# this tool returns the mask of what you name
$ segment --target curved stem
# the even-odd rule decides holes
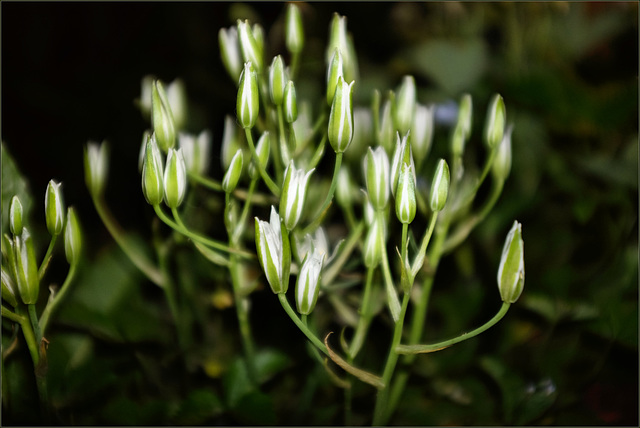
[[[209,178],[203,176],[199,174],[188,171],[187,173],[189,178],[198,183],[214,191],[220,192],[224,190],[223,189],[220,183]]]
[[[279,187],[269,176],[265,169],[264,165],[260,161],[258,156],[256,150],[251,133],[251,131],[249,128],[245,128],[245,132],[254,162],[260,173],[260,175],[267,186],[274,195],[278,197],[280,196],[281,191]]]
[[[232,238],[234,242],[237,242],[240,238],[241,235],[244,230],[244,225],[248,216],[250,210],[252,199],[253,194],[255,190],[258,181],[256,177],[256,179],[251,180],[250,185],[248,191],[248,196],[245,202],[242,213],[233,233]]]
[[[40,281],[42,281],[50,262],[52,253],[58,237],[60,235],[54,235],[51,239],[47,250],[38,271],[38,276]]]
[[[326,347],[319,338],[314,335],[309,329],[298,317],[290,305],[286,297],[285,293],[279,293],[278,298],[281,304],[289,316],[296,325],[309,340],[321,351],[326,355],[329,356],[329,353]]]
[[[49,320],[50,316],[64,299],[70,287],[69,285],[75,277],[77,270],[76,263],[71,264],[65,280],[59,290],[55,295],[52,300],[50,300],[42,313],[40,318],[39,323],[40,330],[43,336],[45,335]]]
[[[125,232],[117,222],[107,207],[102,196],[92,198],[99,216],[111,235],[123,251],[137,268],[154,283],[159,286],[163,285],[164,278],[156,266],[143,254],[130,244]]]
[[[317,228],[323,219],[330,204],[331,204],[335,190],[337,185],[338,177],[343,157],[343,153],[336,153],[336,158],[333,175],[330,188],[326,198],[320,210],[317,218],[313,221],[303,230],[302,234],[304,235],[313,231]]]
[[[506,314],[511,304],[504,301],[499,311],[491,320],[479,327],[469,332],[448,340],[432,344],[424,345],[398,345],[395,349],[397,353],[404,354],[429,353],[437,351],[474,337],[482,333],[500,321]]]

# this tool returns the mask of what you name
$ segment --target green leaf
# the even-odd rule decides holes
[[[291,364],[291,360],[288,355],[281,351],[273,349],[265,349],[256,354],[255,359],[256,374],[258,382],[262,384],[268,381]]]
[[[236,408],[241,399],[246,395],[256,390],[255,389],[250,380],[245,360],[243,359],[236,359],[229,368],[223,379],[223,386],[227,405],[231,408]]]

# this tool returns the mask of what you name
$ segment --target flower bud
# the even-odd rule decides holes
[[[383,246],[385,245],[384,234],[384,228],[380,223],[380,221],[376,218],[371,223],[363,244],[364,260],[365,266],[369,268],[375,267],[380,261],[382,256]]]
[[[296,226],[301,216],[304,207],[304,203],[309,179],[314,169],[306,173],[303,169],[296,169],[292,159],[285,171],[280,202],[280,212],[282,216],[285,227],[290,231]]]
[[[178,140],[178,144],[182,151],[187,171],[197,175],[201,175],[205,174],[209,166],[209,162],[211,155],[212,142],[211,138],[211,134],[209,130],[204,130],[197,136],[181,132],[179,133]]]
[[[64,233],[64,245],[66,258],[69,264],[72,265],[76,264],[80,259],[82,248],[82,232],[78,218],[74,207],[69,207],[67,211],[66,221]]]
[[[298,7],[294,3],[290,3],[287,8],[285,20],[285,43],[289,52],[296,54],[301,52],[304,46],[304,35],[301,15]]]
[[[23,225],[23,208],[19,198],[17,195],[14,195],[11,200],[9,211],[9,224],[12,235],[19,235],[22,233]]]
[[[269,160],[270,150],[270,143],[269,132],[265,131],[260,137],[256,146],[256,151],[258,159],[261,165],[266,169]],[[253,180],[257,179],[260,175],[259,170],[252,159],[251,163],[249,164],[248,171],[250,178]]]
[[[451,148],[452,154],[454,158],[458,158],[463,155],[466,141],[465,131],[464,130],[464,126],[459,123],[454,127],[451,136]]]
[[[365,160],[364,166],[367,190],[371,204],[377,210],[381,210],[385,208],[389,199],[389,177],[390,177],[388,157],[383,147],[379,146],[374,150],[369,147]]]
[[[444,159],[440,159],[437,165],[433,178],[430,196],[430,207],[433,212],[441,211],[444,207],[447,199],[450,180],[450,173],[448,165]]]
[[[337,47],[340,51],[344,67],[344,80],[354,80],[357,75],[357,59],[353,45],[347,32],[347,18],[335,13],[330,24],[329,39],[326,50],[326,62],[328,65]]]
[[[408,224],[412,222],[416,214],[415,178],[410,163],[403,163],[401,172],[399,176],[395,202],[396,202],[396,214],[399,221],[404,224]]]
[[[156,205],[162,202],[164,195],[163,172],[163,164],[162,157],[154,136],[153,134],[147,141],[145,151],[145,158],[142,171],[142,188],[145,198],[149,204]]]
[[[391,164],[390,181],[390,185],[393,196],[396,197],[396,193],[398,186],[399,177],[402,170],[403,163],[410,163],[414,184],[416,181],[415,164],[414,164],[411,146],[409,143],[409,133],[408,133],[401,139],[399,134],[397,134],[395,149]]]
[[[282,57],[279,55],[274,57],[271,65],[269,68],[269,90],[271,101],[277,106],[282,104],[285,90],[285,86],[287,83]]]
[[[413,125],[411,129],[412,137],[412,149],[415,160],[419,170],[423,162],[427,156],[430,150],[433,138],[435,105],[426,106],[418,104],[417,103],[414,118]]]
[[[288,123],[292,123],[296,121],[298,114],[295,87],[293,81],[290,80],[286,85],[284,92],[284,113],[285,119]]]
[[[170,149],[166,161],[166,166],[164,172],[164,199],[167,206],[172,209],[177,208],[182,202],[186,193],[187,177],[186,168],[182,151],[182,149]]]
[[[61,183],[57,183],[52,179],[47,186],[45,198],[45,206],[46,224],[49,232],[52,236],[56,236],[61,233],[64,225],[64,206],[61,189]]]
[[[254,32],[246,19],[245,21],[237,20],[238,37],[239,43],[245,65],[248,62],[252,63],[258,73],[262,70],[262,50],[259,43],[254,36]]]
[[[2,298],[5,302],[9,303],[10,306],[14,307],[18,306],[18,302],[16,296],[16,286],[10,273],[6,271],[4,266],[2,266],[1,271],[1,276]]]
[[[286,293],[289,279],[291,259],[291,251],[287,233],[281,226],[281,221],[279,216],[274,207],[272,205],[270,218],[269,222],[259,220],[256,216],[255,221],[255,233],[256,249],[261,266],[269,283],[272,290],[275,294]]]
[[[348,84],[339,76],[335,93],[330,112],[328,128],[328,138],[335,152],[340,153],[344,152],[350,144],[353,137],[354,126],[353,115],[353,105],[352,98],[354,81]]]
[[[259,70],[262,70],[265,37],[263,28],[260,24],[256,23],[252,27],[252,32],[255,42],[256,40],[257,51],[259,55],[260,66]]]
[[[252,62],[246,62],[240,77],[237,99],[237,116],[239,121],[243,128],[252,128],[255,124],[257,120],[259,112],[259,96],[257,78],[256,73],[252,67]]]
[[[327,94],[326,92],[328,106],[331,105],[334,97],[339,77],[343,77],[344,80],[342,57],[338,48],[336,48],[330,61],[327,71]]]
[[[405,76],[401,85],[397,93],[396,104],[394,114],[394,123],[397,130],[402,134],[404,134],[408,132],[412,124],[416,102],[416,85],[413,76]]]
[[[15,268],[14,277],[17,283],[17,287],[22,300],[26,304],[36,304],[39,292],[39,282],[38,269],[35,256],[33,241],[26,227],[23,227],[22,234],[18,236],[14,236],[14,257],[15,259],[14,270]]]
[[[387,100],[382,107],[379,129],[377,131],[377,142],[390,154],[393,147],[395,134],[391,110],[392,100]],[[394,193],[396,189],[392,189]],[[392,97],[393,97],[392,91],[391,93]]]
[[[525,273],[524,264],[524,245],[522,237],[521,224],[515,220],[505,241],[499,266],[497,278],[500,294],[503,301],[507,303],[513,303],[517,301],[523,290]]]
[[[230,164],[232,158],[235,154],[237,150],[241,148],[240,128],[237,125],[236,120],[227,114],[225,117],[223,134],[221,152],[220,154],[222,169],[227,170]]]
[[[243,152],[239,149],[234,156],[228,169],[223,178],[222,185],[223,190],[227,193],[231,193],[236,187],[242,172],[243,164]]]
[[[107,181],[108,169],[108,146],[106,142],[101,143],[92,142],[88,142],[84,152],[85,183],[92,197],[96,198],[102,195]]]
[[[504,182],[510,173],[512,157],[511,146],[511,137],[513,129],[513,125],[511,123],[507,128],[503,137],[502,141],[498,147],[496,155],[492,165],[492,173],[496,180]]]
[[[219,30],[219,44],[222,61],[227,71],[234,82],[237,82],[241,71],[243,62],[241,58],[240,48],[238,40],[238,32],[236,27],[231,27],[227,29],[223,28]]]
[[[152,121],[155,138],[160,149],[165,153],[171,148],[175,147],[176,132],[173,114],[164,87],[160,81],[155,80],[152,90]]]
[[[310,314],[313,310],[316,304],[318,296],[320,276],[324,260],[325,254],[321,252],[318,248],[314,248],[313,253],[306,255],[299,273],[296,284],[296,306],[299,313],[306,315]]]
[[[470,94],[464,94],[461,98],[459,105],[458,114],[457,125],[460,126],[463,133],[463,138],[467,141],[471,134],[472,124],[472,98]]]
[[[485,143],[492,149],[496,148],[503,138],[506,121],[506,112],[503,99],[499,94],[495,94],[492,98],[488,109],[485,126]]]

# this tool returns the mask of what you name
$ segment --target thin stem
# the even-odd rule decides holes
[[[258,178],[251,180],[248,192],[248,196],[245,202],[240,218],[236,227],[233,233],[232,238],[234,242],[238,241],[244,229],[244,226],[250,210],[252,198],[254,192],[257,185]]]
[[[499,311],[491,320],[479,327],[469,332],[448,340],[428,345],[399,345],[395,348],[396,352],[403,354],[424,353],[432,352],[443,349],[472,338],[482,333],[490,328],[502,319],[506,314],[511,304],[504,301]]]
[[[58,237],[60,235],[54,235],[51,239],[47,250],[38,271],[38,276],[40,281],[42,281],[50,262],[52,253]]]
[[[2,305],[1,311],[1,315],[17,323],[21,326],[25,340],[29,349],[34,367],[37,367],[40,360],[38,347],[32,327],[27,317],[21,314],[15,313]]]
[[[193,232],[186,228],[181,226],[172,220],[164,213],[159,205],[154,205],[154,209],[159,218],[166,224],[172,228],[195,241],[196,241],[209,247],[248,258],[254,258],[254,255],[245,251],[238,250],[230,247],[217,241],[206,238]]]
[[[396,347],[400,344],[406,312],[410,298],[410,292],[404,294],[400,316],[395,325],[392,341],[382,378],[382,383],[388,386],[378,391],[374,412],[373,425],[386,425],[387,420],[390,415],[387,409],[389,390],[389,386],[399,355],[396,351]]]
[[[309,340],[321,351],[326,355],[329,356],[329,352],[323,342],[311,332],[307,326],[303,324],[294,311],[288,301],[285,293],[279,293],[278,298],[280,302],[284,309],[292,320],[296,325]]]
[[[162,287],[173,320],[175,324],[179,345],[182,351],[186,351],[186,344],[187,334],[184,333],[184,326],[182,317],[180,315],[179,305],[177,300],[176,289],[170,276],[168,259],[169,255],[169,242],[159,245],[157,244],[158,252],[159,266],[165,278],[164,284]]]
[[[276,172],[276,176],[279,182],[281,182],[283,177],[283,161],[280,152],[281,148],[286,149],[285,145],[287,144],[285,140],[284,124],[283,111],[282,105],[278,105],[277,108],[278,130],[278,144],[273,145],[274,153],[274,164]]]
[[[93,198],[94,205],[102,221],[111,235],[134,265],[154,283],[159,286],[163,285],[164,278],[156,266],[143,254],[139,252],[130,242],[121,226],[119,225],[106,205],[102,196],[98,196]]]
[[[339,152],[341,153],[336,153],[336,158],[333,175],[330,188],[326,198],[320,210],[317,218],[313,221],[304,229],[302,234],[304,235],[313,231],[317,228],[322,220],[326,214],[325,212],[328,208],[332,201],[335,190],[337,185],[338,177],[343,157],[343,153]]]
[[[64,298],[70,287],[69,285],[75,277],[77,270],[77,264],[75,263],[70,265],[70,268],[68,272],[64,282],[57,293],[53,297],[53,299],[48,302],[44,310],[41,315],[39,322],[40,332],[41,330],[42,335],[45,335],[49,320],[51,315],[55,310]]]
[[[260,173],[260,175],[267,186],[270,190],[276,197],[280,196],[281,191],[279,187],[269,176],[265,169],[264,165],[260,161],[258,156],[256,150],[251,133],[251,131],[249,128],[245,128],[245,132],[254,162]]]
[[[198,183],[214,191],[220,192],[224,190],[223,189],[220,183],[214,180],[213,180],[191,171],[187,172],[189,178]]]
[[[401,262],[404,264],[406,258],[407,246],[408,223],[403,223],[402,226],[401,250]]]
[[[352,363],[361,348],[367,333],[368,328],[370,324],[372,316],[370,312],[370,307],[371,293],[373,274],[375,270],[375,267],[368,267],[362,302],[360,308],[360,317],[357,324],[353,339],[352,339],[348,355],[350,360],[349,362]]]
[[[36,343],[40,343],[42,339],[41,329],[40,328],[37,315],[36,310],[35,304],[28,304],[27,307],[28,312],[30,321],[35,335]]]

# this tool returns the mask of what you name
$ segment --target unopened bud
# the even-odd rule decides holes
[[[505,181],[510,172],[512,158],[511,137],[514,125],[510,124],[504,134],[502,141],[498,147],[496,155],[492,165],[492,172],[495,178],[500,181]]]
[[[396,104],[395,108],[394,121],[396,129],[402,134],[407,133],[411,127],[413,120],[414,112],[416,104],[416,86],[414,76],[405,76],[401,85],[397,92]]]
[[[186,193],[187,181],[187,174],[182,149],[170,149],[167,156],[166,165],[164,172],[164,200],[166,205],[171,209],[176,208],[181,204]]]
[[[19,235],[22,233],[23,225],[23,208],[19,198],[17,195],[14,195],[11,200],[9,211],[9,224],[12,235]]]
[[[259,112],[259,96],[256,72],[252,67],[252,62],[246,62],[240,77],[237,99],[237,116],[239,121],[243,128],[252,128],[255,124],[257,120]]]
[[[282,57],[279,55],[274,57],[271,65],[269,68],[269,87],[270,97],[274,105],[281,105],[284,98],[285,86],[287,83]]]
[[[287,123],[291,123],[295,122],[298,116],[296,93],[294,83],[290,80],[286,85],[284,92],[284,113],[285,119]]]
[[[463,137],[466,141],[470,137],[472,128],[472,98],[470,94],[464,94],[460,100],[458,114],[457,126],[460,126],[463,133]]]
[[[507,303],[513,303],[517,301],[523,290],[525,273],[524,262],[524,245],[522,237],[521,223],[514,221],[505,241],[499,266],[497,278],[500,294],[503,301]]]
[[[82,232],[79,220],[74,207],[69,207],[67,211],[66,221],[64,234],[65,252],[66,258],[69,264],[72,265],[76,264],[80,258],[82,249]]]
[[[282,216],[284,225],[288,230],[292,230],[297,224],[300,219],[303,210],[306,193],[310,176],[314,170],[313,169],[305,173],[304,169],[296,169],[292,160],[285,171],[280,202],[280,215]]]
[[[1,275],[2,299],[8,303],[11,307],[16,307],[18,304],[16,293],[16,286],[13,280],[12,276],[9,272],[5,270],[4,264],[1,269]]]
[[[374,219],[371,223],[363,244],[364,260],[365,266],[369,268],[375,267],[380,261],[382,257],[383,247],[385,245],[384,236],[384,227],[378,219]]]
[[[296,286],[296,306],[299,313],[307,315],[312,312],[317,302],[321,272],[325,256],[318,248],[314,248],[313,253],[309,252],[306,256],[304,260],[297,279]]]
[[[205,174],[209,166],[209,162],[211,155],[212,142],[211,138],[211,134],[209,130],[204,130],[197,136],[181,132],[178,138],[179,147],[182,149],[186,167],[189,172],[199,175]]]
[[[270,150],[270,143],[269,132],[265,131],[260,137],[256,146],[256,153],[259,161],[262,166],[266,169],[269,160]],[[248,168],[248,172],[251,179],[253,180],[257,179],[260,175],[258,167],[255,164],[254,160],[252,160]]]
[[[364,166],[367,190],[371,204],[377,210],[381,210],[385,208],[389,199],[389,181],[390,177],[389,164],[389,159],[383,147],[379,146],[374,151],[370,146],[365,159]]]
[[[409,132],[402,139],[397,133],[396,144],[391,164],[390,179],[390,185],[393,196],[396,197],[396,193],[398,186],[399,177],[404,163],[410,164],[413,176],[414,184],[416,181],[415,164],[414,164],[411,146],[409,142]]]
[[[337,84],[339,77],[343,77],[344,80],[342,57],[338,48],[336,48],[330,61],[327,71],[327,89],[326,96],[328,105],[331,105],[335,94]]]
[[[149,204],[154,205],[160,204],[164,198],[163,169],[163,159],[153,134],[147,141],[145,151],[145,158],[142,171],[142,188],[145,198]]]
[[[64,204],[61,189],[61,184],[51,180],[47,186],[45,198],[45,209],[46,223],[49,233],[53,236],[57,236],[62,232],[64,224]]]
[[[335,94],[330,111],[328,130],[328,138],[335,152],[340,153],[344,152],[350,144],[353,137],[354,128],[352,95],[354,82],[347,84],[340,76],[337,83]]]
[[[298,7],[294,4],[290,3],[287,8],[285,20],[285,43],[289,52],[296,54],[300,53],[304,46],[304,35],[301,15]]]
[[[242,150],[238,150],[232,159],[231,163],[228,169],[223,178],[222,185],[223,190],[227,193],[231,193],[236,187],[242,172],[243,164],[243,154]]]
[[[93,142],[88,142],[84,152],[85,183],[92,197],[96,198],[102,195],[107,181],[108,169],[108,144],[105,142],[101,143]]]
[[[238,35],[238,39],[244,62],[251,62],[255,68],[256,72],[261,72],[263,63],[262,60],[262,50],[259,42],[255,39],[254,31],[250,26],[247,20],[243,21],[239,20],[237,21]]]
[[[271,288],[275,294],[286,293],[288,286],[288,282],[290,273],[291,255],[290,245],[287,232],[281,226],[281,221],[280,217],[272,205],[271,210],[270,221],[268,222],[255,218],[255,231],[256,251],[261,265]]]
[[[15,268],[14,276],[16,280],[18,290],[22,300],[26,304],[36,304],[39,292],[39,281],[38,270],[32,238],[26,227],[23,227],[22,234],[18,236],[14,236],[14,255],[15,261],[14,270]]]
[[[430,150],[433,138],[435,105],[426,106],[417,104],[416,107],[413,124],[411,131],[412,139],[412,145],[413,153],[418,170],[427,156]]]
[[[403,163],[401,172],[399,176],[395,202],[396,214],[399,221],[404,224],[408,224],[412,222],[416,214],[415,178],[410,163]]]
[[[227,71],[234,82],[237,82],[242,68],[242,61],[238,39],[237,27],[231,27],[227,29],[223,28],[219,30],[219,44],[222,61]]]
[[[448,165],[444,159],[440,159],[437,165],[433,178],[430,196],[430,207],[433,212],[441,211],[445,206],[448,194],[450,179],[450,173]]]
[[[164,87],[160,81],[155,80],[152,90],[152,121],[155,138],[160,149],[165,153],[171,148],[175,147],[176,133],[174,119],[170,104]]]
[[[503,99],[499,94],[495,94],[492,98],[488,108],[485,126],[485,143],[492,149],[496,148],[503,138],[506,122],[506,112]]]

